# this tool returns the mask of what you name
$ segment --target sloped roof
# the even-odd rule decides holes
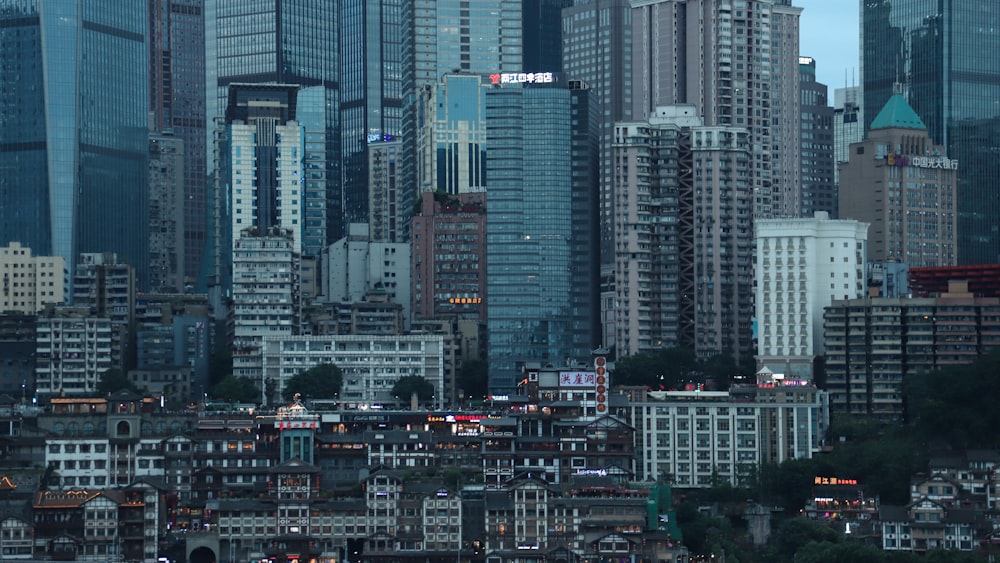
[[[927,130],[926,126],[906,100],[901,94],[893,94],[873,120],[870,129],[882,129],[897,128]]]

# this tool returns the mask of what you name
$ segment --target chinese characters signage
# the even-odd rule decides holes
[[[497,73],[489,75],[491,83],[495,85],[502,84],[539,83],[550,83],[554,82],[554,76],[552,72],[542,72],[540,73]]]
[[[592,372],[578,372],[562,371],[559,375],[559,383],[560,387],[588,387],[592,388],[596,386],[596,374]]]

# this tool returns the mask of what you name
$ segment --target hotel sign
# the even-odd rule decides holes
[[[551,83],[555,81],[553,72],[541,72],[539,73],[496,73],[488,75],[492,85],[505,84],[538,83]]]
[[[887,165],[901,167],[908,166],[922,168],[931,168],[953,170],[958,170],[959,161],[945,157],[929,157],[898,155],[894,153],[889,153],[886,157]]]

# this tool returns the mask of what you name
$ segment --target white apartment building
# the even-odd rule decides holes
[[[630,404],[632,424],[636,427],[636,478],[641,481],[668,478],[675,486],[707,488],[718,482],[738,485],[750,478],[761,463],[778,463],[792,459],[810,458],[819,451],[829,424],[828,396],[826,392],[810,386],[736,387],[727,392],[693,391],[648,392],[645,400]]]
[[[765,219],[756,221],[756,300],[758,329],[757,360],[758,367],[766,366],[776,373],[788,373],[801,379],[811,379],[813,359],[824,354],[824,309],[836,299],[850,299],[865,296],[865,272],[868,224],[853,220],[831,220],[826,212],[816,212],[815,217],[798,219]]]
[[[266,336],[263,340],[262,356],[265,380],[276,381],[279,393],[284,390],[289,379],[302,371],[321,364],[334,364],[343,371],[343,381],[340,399],[345,407],[365,409],[394,404],[409,405],[409,398],[395,398],[390,391],[399,379],[406,376],[422,376],[435,387],[434,408],[442,408],[445,401],[444,372],[444,339],[442,335],[423,334],[395,336],[338,335],[316,336]]]
[[[46,256],[32,257],[31,249],[23,247],[17,242],[11,242],[7,247],[0,247],[0,277],[2,277],[2,292],[0,292],[0,312],[18,312],[26,314],[34,314],[43,309],[46,304],[62,304],[65,299],[65,282],[66,276],[64,259],[60,257]]]
[[[112,329],[110,319],[91,317],[84,311],[70,310],[57,311],[53,316],[38,318],[36,337],[36,394],[43,396],[93,394],[105,371],[113,367],[112,358]]]
[[[262,338],[271,335],[287,336],[297,333],[300,315],[299,284],[299,254],[295,247],[295,238],[290,232],[273,229],[263,236],[242,236],[236,240],[233,258],[233,292],[235,335],[233,362],[234,375],[251,378],[258,382],[261,374],[261,361],[259,352]]]

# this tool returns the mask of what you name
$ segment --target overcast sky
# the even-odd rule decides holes
[[[800,55],[816,59],[818,81],[826,84],[830,89],[830,103],[834,102],[831,94],[833,89],[860,83],[859,44],[858,0],[793,0],[793,5],[802,7],[803,11],[800,18]]]

